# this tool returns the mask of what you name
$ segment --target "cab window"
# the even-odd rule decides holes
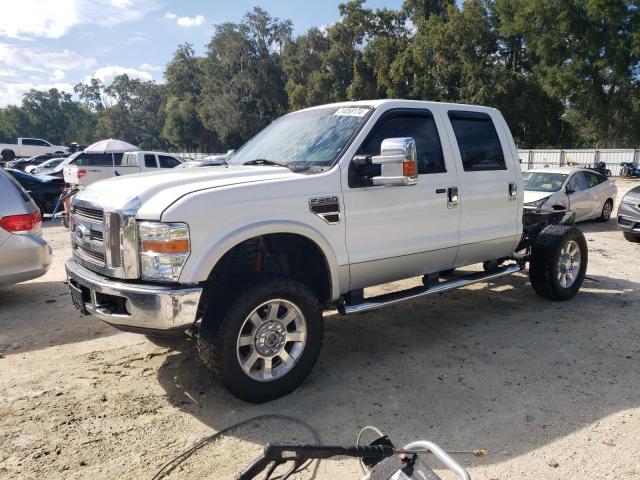
[[[123,155],[122,166],[133,167],[137,167],[138,165],[137,158],[136,154],[132,153],[131,153]]]
[[[164,155],[160,155],[158,156],[160,168],[173,168],[180,164],[180,163],[176,158],[169,156]]]
[[[145,167],[150,168],[157,168],[156,158],[154,154],[145,154],[144,157]]]
[[[380,155],[382,141],[389,138],[411,137],[415,139],[419,174],[426,174],[446,172],[444,158],[439,136],[434,119],[429,111],[418,111],[412,112],[400,110],[402,111],[392,111],[382,116],[372,131],[360,147],[358,154],[373,156]]]

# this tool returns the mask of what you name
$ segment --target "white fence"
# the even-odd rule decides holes
[[[615,176],[619,175],[621,170],[620,163],[625,162],[640,163],[640,149],[550,149],[546,150],[530,149],[519,149],[518,154],[521,165],[524,170],[534,168],[565,166],[584,166],[588,165],[592,166],[601,161],[606,163],[607,167]]]

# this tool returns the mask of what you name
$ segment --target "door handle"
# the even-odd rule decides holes
[[[438,188],[440,189],[436,189],[435,193],[438,194],[442,194],[446,193],[446,189],[444,188]]]
[[[517,182],[510,182],[508,186],[508,194],[509,200],[516,200],[518,196],[517,186]]]
[[[459,200],[459,191],[457,186],[447,187],[447,207],[450,209],[455,208],[458,206]]]

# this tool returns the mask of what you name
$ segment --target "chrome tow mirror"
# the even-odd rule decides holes
[[[403,138],[389,138],[382,141],[381,146],[381,154],[371,158],[371,163],[380,165],[381,174],[370,179],[373,185],[413,185],[417,183],[418,179],[418,174],[417,157],[415,140],[411,137],[405,137]]]

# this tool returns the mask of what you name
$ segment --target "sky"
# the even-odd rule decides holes
[[[99,78],[108,85],[117,74],[126,73],[136,79],[162,81],[165,66],[179,43],[192,42],[197,53],[202,54],[215,29],[214,25],[227,21],[239,22],[245,13],[258,5],[275,17],[291,19],[294,23],[294,35],[302,34],[312,26],[326,26],[339,19],[338,5],[341,0],[210,0],[206,1],[132,0],[0,0],[0,108],[9,104],[20,104],[23,93],[33,88],[45,90],[54,87],[72,93],[74,84],[93,78]],[[400,8],[403,0],[367,0],[367,8]]]

